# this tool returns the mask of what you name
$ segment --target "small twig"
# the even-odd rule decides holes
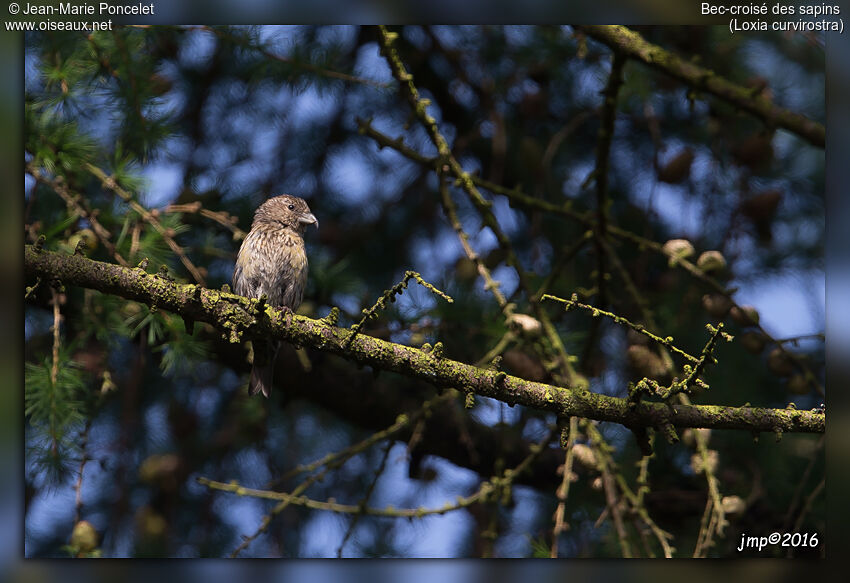
[[[493,348],[489,351],[480,359],[476,362],[476,366],[481,367],[486,366],[502,355],[510,344],[515,341],[516,337],[513,331],[509,330],[502,336]]]
[[[695,366],[685,364],[683,368],[686,378],[680,382],[673,381],[669,387],[660,394],[662,399],[667,400],[673,395],[681,393],[688,393],[691,386],[695,384],[703,388],[708,388],[707,384],[699,378],[709,361],[713,363],[717,362],[713,355],[714,349],[718,338],[722,336],[728,341],[732,341],[732,336],[723,331],[724,325],[721,321],[716,328],[710,324],[706,324],[706,327],[712,334],[701,352],[699,359]]]
[[[369,449],[375,444],[392,436],[406,428],[413,422],[429,412],[436,406],[444,401],[451,400],[458,395],[451,392],[445,392],[426,401],[416,410],[407,414],[400,414],[393,424],[380,431],[375,432],[359,442],[336,452],[330,453],[319,459],[309,464],[300,464],[287,472],[280,477],[266,484],[265,488],[270,489],[290,478],[301,473],[312,472],[323,466],[337,468],[343,465],[350,458]]]
[[[591,117],[598,114],[597,109],[592,109],[579,112],[560,129],[554,133],[548,143],[541,160],[541,168],[546,169],[550,166],[562,142],[582,124]]]
[[[637,495],[632,491],[621,472],[615,472],[614,477],[617,487],[628,505],[627,514],[634,520],[640,519],[651,531],[658,541],[666,558],[671,558],[675,549],[668,542],[673,539],[672,534],[660,528],[650,516],[643,502],[643,496],[646,489],[646,474],[643,470],[638,480],[639,489]],[[594,448],[595,454],[600,463],[612,469],[617,465],[611,454],[612,449],[593,423],[583,420],[583,426]],[[600,517],[600,521],[610,514],[606,506],[606,511]],[[648,456],[643,456],[642,463],[644,467],[649,458]]]
[[[574,453],[574,446],[578,429],[578,421],[576,417],[570,417],[568,429],[569,435],[566,448],[562,479],[560,486],[556,489],[556,496],[558,500],[558,504],[554,516],[554,525],[552,535],[552,543],[550,549],[550,558],[558,558],[558,542],[560,534],[568,530],[569,526],[565,519],[566,505],[566,501],[569,493],[570,479],[572,472]]]
[[[52,357],[51,378],[52,386],[56,386],[59,368],[59,358],[61,342],[60,335],[60,324],[61,316],[59,304],[59,298],[60,294],[53,288],[51,288],[53,311],[53,324],[52,328],[53,334]]]
[[[545,445],[550,442],[555,431],[549,431],[543,439],[529,448],[530,452],[515,468],[506,470],[500,475],[482,483],[476,492],[466,497],[457,497],[455,504],[448,503],[438,508],[397,509],[391,505],[383,508],[377,508],[360,505],[351,505],[328,501],[319,501],[300,495],[313,480],[307,480],[291,493],[277,492],[247,488],[234,481],[227,483],[216,481],[203,477],[198,477],[197,482],[213,490],[229,492],[242,496],[279,501],[278,505],[263,520],[263,525],[255,534],[244,537],[243,543],[230,555],[234,558],[252,541],[268,528],[272,516],[278,514],[286,507],[291,504],[317,510],[322,510],[345,514],[357,514],[411,519],[434,515],[442,515],[487,500],[491,495],[504,493],[505,488],[509,488],[515,479],[530,466],[545,449]]]
[[[406,271],[404,278],[390,289],[384,291],[382,295],[371,308],[363,310],[363,318],[356,324],[352,328],[352,332],[346,341],[346,348],[350,347],[360,330],[368,319],[376,317],[378,310],[386,309],[388,302],[392,302],[396,296],[401,294],[407,287],[410,279],[414,279],[418,283],[436,295],[441,297],[451,304],[454,299],[423,279],[418,272],[410,271]]]
[[[219,27],[203,26],[193,26],[187,28],[190,30],[201,30],[210,32],[221,38],[226,38],[235,41],[245,47],[255,50],[267,58],[326,77],[343,81],[370,86],[378,88],[389,88],[390,84],[363,78],[348,74],[320,67],[311,63],[304,62],[272,53],[264,47],[253,44],[247,40],[236,35],[228,35],[225,30]]]
[[[607,271],[607,251],[606,239],[608,235],[608,208],[610,201],[608,194],[610,151],[612,143],[617,109],[617,98],[623,79],[624,58],[620,53],[614,52],[611,68],[606,87],[602,93],[604,99],[601,109],[601,123],[598,132],[596,151],[596,159],[593,175],[596,185],[596,222],[593,234],[596,262],[596,304],[603,308],[608,306],[608,298],[606,280],[609,275]],[[584,361],[588,360],[596,343],[602,320],[596,319],[591,322],[585,342]]]
[[[692,557],[695,558],[700,558],[704,556],[704,553],[710,545],[710,537],[709,533],[711,528],[710,519],[712,515],[712,501],[710,497],[706,501],[706,505],[702,516],[696,544]]]
[[[206,285],[203,277],[199,270],[190,260],[182,248],[167,231],[153,214],[141,204],[136,201],[130,193],[120,187],[113,177],[108,175],[102,170],[92,164],[85,164],[88,171],[98,178],[106,189],[116,194],[133,208],[142,218],[146,222],[151,225],[171,249],[179,258],[181,262],[191,274],[196,283]]]
[[[613,521],[623,557],[630,559],[633,555],[623,520],[621,504],[617,496],[617,482],[612,475],[614,463],[606,451],[610,448],[601,435],[591,423],[587,422],[583,425],[588,429],[588,436],[595,447],[596,459],[596,469],[600,472],[606,503],[606,509]]]
[[[539,287],[534,296],[539,301],[542,297],[551,287],[561,274],[561,272],[593,237],[593,232],[588,230],[576,241],[571,245],[563,249],[557,254],[557,258],[543,282]]]
[[[809,512],[814,501],[823,490],[825,486],[825,478],[822,478],[821,480],[806,499],[801,511],[793,527],[792,532],[798,532],[802,524],[805,517]]]
[[[520,187],[508,188],[483,178],[476,174],[468,174],[463,178],[468,178],[476,186],[484,189],[495,194],[506,196],[518,202],[527,202],[536,209],[577,219],[586,218],[575,211],[571,211],[569,202],[563,205],[557,205],[532,197],[523,194]],[[430,168],[441,169],[443,158],[439,156],[430,157],[422,154],[405,144],[403,137],[392,138],[375,129],[368,120],[357,119],[359,132],[373,139],[381,148],[389,147],[411,160]],[[444,169],[456,179],[460,179],[461,175],[456,174],[453,167]]]
[[[694,559],[702,556],[713,544],[714,535],[722,536],[727,522],[722,504],[722,499],[718,485],[719,481],[715,475],[713,466],[717,463],[712,461],[708,447],[706,433],[698,431],[694,431],[695,441],[702,471],[705,475],[709,493],[706,510],[701,523],[700,531],[694,552]]]
[[[471,246],[469,242],[469,236],[464,229],[457,214],[456,206],[449,193],[442,171],[438,171],[439,187],[443,209],[448,219],[458,236],[466,256],[475,263],[478,272],[485,282],[484,288],[492,294],[503,313],[509,304],[499,288],[500,283],[492,279],[492,275],[477,253]]]
[[[816,339],[821,341],[825,341],[825,333],[813,333],[811,334],[807,334],[786,338],[772,340],[777,344],[782,344],[791,343],[796,346],[799,341],[807,339]]]
[[[361,508],[365,509],[377,483],[385,468],[393,444],[392,441],[388,441],[385,447],[379,466],[375,472],[373,477],[360,503]],[[345,546],[350,537],[353,533],[358,521],[363,513],[358,513],[353,515],[342,541],[337,551],[337,557],[342,559],[342,553]]]
[[[616,484],[607,465],[603,465],[600,469],[602,476],[602,482],[606,500],[606,505],[609,512],[612,517],[620,545],[621,551],[624,558],[630,558],[633,556],[627,533],[623,522],[622,511],[620,507],[620,503],[615,492]]]
[[[96,219],[96,212],[91,210],[81,201],[82,197],[71,192],[61,177],[49,178],[42,173],[39,169],[32,164],[28,164],[26,169],[37,181],[48,186],[57,194],[81,217],[88,221],[98,239],[119,264],[126,267],[130,265],[120,254],[110,239],[112,234]]]
[[[88,418],[81,436],[80,443],[80,448],[82,452],[82,457],[79,466],[77,479],[75,485],[75,524],[80,521],[81,517],[83,504],[82,499],[82,485],[84,469],[86,464],[89,459],[86,453],[86,450],[92,418]]]
[[[456,397],[453,393],[447,392],[427,401],[416,411],[408,415],[399,415],[395,423],[384,430],[375,433],[358,443],[337,452],[331,453],[312,463],[298,466],[281,477],[269,483],[264,490],[257,492],[270,492],[270,488],[295,475],[305,472],[311,472],[323,467],[322,471],[308,477],[289,494],[264,517],[259,527],[253,534],[243,536],[243,542],[231,552],[231,557],[235,558],[257,538],[268,529],[274,516],[278,515],[282,512],[292,503],[297,505],[301,504],[299,495],[315,482],[320,481],[331,471],[340,467],[353,456],[366,450],[376,443],[391,436],[409,425],[413,420],[430,411],[433,406],[441,402]],[[199,482],[204,483],[205,478],[200,478]]]
[[[224,211],[220,211],[216,212],[205,209],[200,201],[183,204],[170,204],[165,208],[163,212],[168,213],[184,213],[199,214],[218,223],[233,233],[233,240],[238,241],[244,239],[247,233],[236,226],[238,218]]]
[[[36,279],[36,283],[32,286],[27,286],[25,290],[25,295],[24,299],[27,300],[37,290],[40,285],[42,281],[40,277]]]
[[[617,315],[613,313],[578,301],[578,296],[574,293],[570,301],[550,294],[544,294],[541,299],[542,301],[551,300],[565,304],[565,310],[568,311],[572,308],[575,307],[589,311],[595,317],[602,315],[612,319],[617,323],[625,325],[637,332],[664,346],[695,364],[699,362],[698,358],[691,355],[673,345],[673,338],[669,336],[665,338],[663,338],[649,331],[642,325],[634,323],[622,316]]]
[[[608,176],[610,152],[616,115],[617,96],[623,81],[623,70],[626,59],[619,53],[615,52],[613,58],[607,85],[603,92],[604,100],[602,108],[601,123],[598,135],[595,169],[594,173],[596,184],[596,213],[597,219],[595,233],[597,256],[597,280],[598,302],[604,308],[607,302],[605,282],[606,268],[606,255],[603,243],[608,231]]]
[[[825,442],[825,436],[821,436],[818,440],[817,444],[809,462],[800,479],[791,502],[785,516],[783,523],[783,530],[787,531],[790,526],[791,519],[800,501],[805,484],[807,483],[815,464],[820,459],[819,453]]]

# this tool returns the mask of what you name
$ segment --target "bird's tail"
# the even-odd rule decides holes
[[[279,346],[279,342],[254,342],[254,361],[249,382],[249,394],[253,396],[262,393],[264,397],[268,398],[272,390],[274,367]]]
[[[262,392],[264,397],[268,398],[271,392],[273,377],[273,372],[274,368],[273,364],[270,364],[262,366],[254,365],[252,369],[249,385],[249,392],[252,396]]]

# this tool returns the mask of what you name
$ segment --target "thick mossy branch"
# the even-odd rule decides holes
[[[710,70],[698,66],[681,58],[657,45],[648,42],[639,34],[623,26],[595,25],[585,25],[574,27],[614,50],[646,64],[684,82],[693,89],[711,94],[741,109],[762,119],[767,125],[785,129],[798,135],[814,145],[823,148],[825,144],[825,129],[823,125],[795,112],[776,106],[771,100],[763,96],[753,94],[752,90],[738,85],[729,81]]]
[[[59,280],[64,284],[88,288],[130,299],[168,311],[197,322],[205,322],[233,338],[272,337],[339,355],[355,362],[421,379],[439,387],[448,387],[565,416],[572,416],[619,423],[629,427],[658,426],[670,424],[680,427],[701,427],[748,430],[755,432],[796,432],[823,433],[825,426],[825,414],[816,411],[738,407],[677,405],[645,402],[630,405],[628,399],[597,394],[587,390],[564,388],[538,383],[444,358],[438,358],[429,352],[361,334],[346,348],[351,330],[336,327],[321,319],[311,319],[266,307],[263,318],[255,318],[255,300],[220,291],[201,288],[193,284],[180,284],[142,270],[94,261],[78,255],[67,255],[36,249],[28,244],[25,248],[25,274],[30,279]]]

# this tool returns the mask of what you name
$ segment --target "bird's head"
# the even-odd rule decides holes
[[[286,194],[270,198],[261,205],[257,210],[254,217],[254,226],[259,226],[284,229],[289,228],[302,235],[308,225],[315,225],[318,229],[318,221],[311,211],[305,200],[295,196]]]

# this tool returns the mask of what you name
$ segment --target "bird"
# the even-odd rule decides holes
[[[250,231],[243,241],[238,253],[232,280],[233,293],[250,298],[259,298],[264,295],[268,304],[276,308],[295,311],[302,301],[308,273],[308,265],[303,236],[308,225],[314,225],[318,228],[318,221],[304,199],[288,194],[282,194],[268,199],[256,209]],[[274,364],[280,345],[280,340],[258,340],[253,342],[254,358],[248,387],[251,395],[261,393],[268,399],[272,389]]]

